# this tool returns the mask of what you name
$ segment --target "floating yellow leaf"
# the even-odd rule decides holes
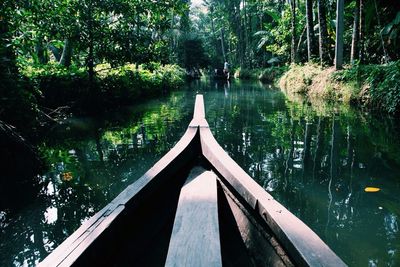
[[[72,172],[66,172],[62,174],[62,179],[65,181],[71,181],[73,179]]]
[[[367,187],[363,190],[366,192],[379,192],[380,190],[380,188],[374,187]]]

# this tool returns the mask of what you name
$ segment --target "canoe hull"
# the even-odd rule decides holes
[[[338,256],[308,227],[279,203],[240,168],[219,145],[213,136],[205,119],[204,105],[202,96],[197,96],[193,120],[182,138],[168,153],[137,181],[128,187],[108,205],[83,225],[40,264],[40,266],[125,266],[134,264],[140,266],[164,266],[166,260],[181,189],[193,166],[200,166],[215,173],[217,178],[218,212],[222,265],[227,266],[346,266]]]

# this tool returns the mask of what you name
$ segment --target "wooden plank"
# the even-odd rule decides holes
[[[222,266],[218,219],[217,187],[216,176],[212,171],[206,171],[200,167],[195,167],[191,172],[184,186],[182,187],[175,219],[166,262],[165,266]]]
[[[205,114],[204,101],[203,95],[197,93],[196,98],[194,110],[194,114],[193,118],[195,119],[200,118],[205,118]]]
[[[209,127],[208,123],[205,118],[205,112],[203,95],[198,94],[197,96],[196,94],[196,99],[195,103],[194,112],[193,118],[189,125],[189,128],[208,127]]]

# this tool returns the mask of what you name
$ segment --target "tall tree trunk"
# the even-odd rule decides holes
[[[94,77],[94,49],[93,22],[93,5],[92,0],[90,0],[88,14],[89,18],[88,23],[88,28],[89,46],[89,50],[87,62],[88,72],[90,85],[92,88]]]
[[[290,0],[291,10],[291,63],[296,63],[296,0]]]
[[[321,65],[323,65],[327,63],[329,59],[328,40],[327,24],[326,17],[326,11],[325,0],[318,0],[318,12],[319,32],[319,52]]]
[[[213,9],[211,5],[210,10],[211,26],[212,34],[213,36],[213,40],[215,48],[215,52],[216,54],[218,50],[218,46],[217,33],[215,29],[213,13]]]
[[[337,0],[336,21],[336,33],[335,54],[335,69],[337,70],[342,69],[343,63],[343,43],[344,23],[344,0]]]
[[[356,0],[356,6],[354,10],[354,20],[353,25],[352,42],[350,60],[351,64],[354,65],[356,60],[359,58],[359,46],[358,46],[360,31],[360,0]]]
[[[71,60],[72,56],[73,48],[72,40],[70,38],[66,38],[64,41],[64,45],[62,54],[59,63],[60,61],[60,64],[66,67],[69,67],[71,64]]]
[[[51,44],[48,45],[49,50],[53,53],[53,55],[57,62],[60,62],[61,57],[61,53],[60,49],[59,49],[53,45]]]
[[[48,57],[47,50],[44,45],[43,42],[43,38],[40,34],[36,39],[35,50],[38,62],[41,64],[46,64],[48,61]]]
[[[224,35],[224,31],[221,27],[221,46],[223,57],[224,62],[228,61],[227,60],[225,50],[225,40]]]
[[[307,25],[304,25],[304,27],[299,37],[297,42],[296,51],[300,51],[301,44],[303,43],[303,38],[305,34],[307,29]]]
[[[365,19],[364,8],[365,0],[360,0],[360,4],[359,15],[360,19],[359,30],[360,31],[359,38],[359,57],[360,63],[362,63],[364,62],[365,50],[364,42],[365,26]]]
[[[175,24],[175,15],[173,10],[172,9],[170,29],[171,33],[170,45],[170,49],[169,58],[170,62],[174,62],[173,61],[175,57],[175,53],[174,52],[176,47],[175,46],[174,26]]]
[[[237,17],[238,31],[239,41],[238,39],[239,47],[239,63],[241,68],[243,68],[245,65],[244,61],[245,55],[245,49],[244,30],[244,26],[241,18],[240,5],[240,1],[238,1],[238,4],[236,8],[237,12]]]
[[[315,44],[314,30],[313,15],[313,0],[306,0],[306,12],[307,32],[307,43],[308,61],[310,61],[314,57],[316,53]]]
[[[244,15],[243,22],[244,42],[244,49],[245,63],[246,67],[250,68],[252,59],[250,55],[251,51],[250,46],[250,39],[249,32],[251,32],[250,25],[252,24],[249,22],[248,7],[248,2],[245,0],[243,0],[243,5]]]
[[[382,31],[380,30],[379,32],[381,44],[383,52],[383,61],[384,63],[388,63],[389,61],[389,57],[386,49],[385,44],[382,33]],[[381,23],[378,8],[376,1],[377,0],[374,0],[374,3],[377,19],[379,29],[381,29]]]

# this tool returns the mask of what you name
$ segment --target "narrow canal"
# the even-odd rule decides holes
[[[125,108],[101,118],[70,118],[64,124],[50,129],[47,138],[39,147],[48,167],[47,171],[25,179],[35,181],[34,185],[9,186],[9,194],[1,195],[0,224],[0,266],[34,266],[91,216],[109,202],[129,184],[135,181],[176,143],[184,132],[192,115],[195,93],[199,92],[204,94],[208,122],[218,142],[242,168],[279,201],[307,224],[350,266],[400,266],[400,235],[399,231],[400,201],[400,131],[398,122],[384,117],[374,117],[367,113],[342,107],[332,107],[325,105],[314,107],[300,101],[288,101],[280,90],[256,83],[246,83],[216,84],[204,81],[191,83],[184,89],[157,100],[149,101],[131,108]],[[365,192],[366,187],[380,188],[378,193]],[[11,180],[16,177],[2,177]]]

